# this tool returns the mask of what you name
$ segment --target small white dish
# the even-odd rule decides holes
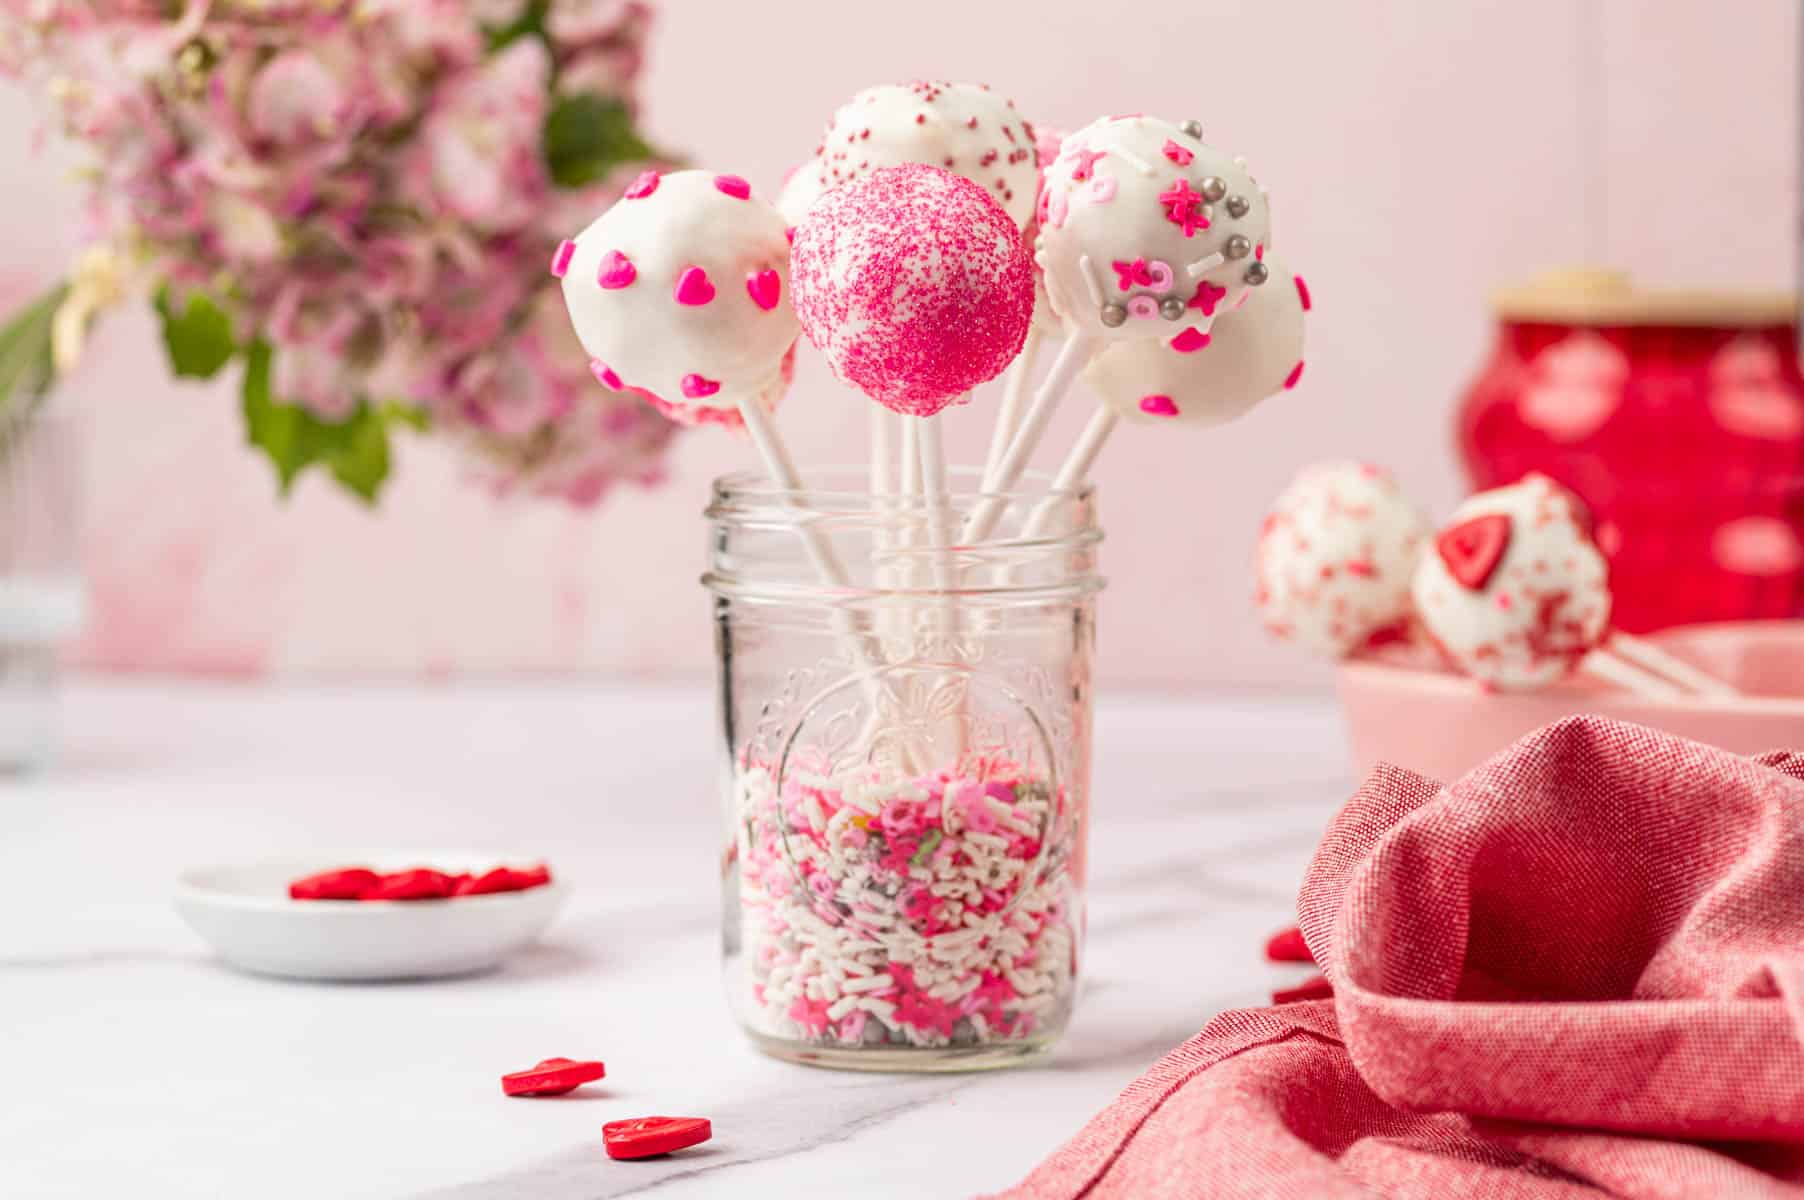
[[[345,852],[191,868],[179,876],[174,901],[179,915],[230,965],[252,973],[310,980],[361,981],[440,978],[491,969],[536,940],[568,897],[568,888],[558,880],[533,889],[436,900],[396,901],[295,901],[287,896],[291,880],[344,866],[366,866],[381,873],[425,866],[452,873],[485,871],[499,865],[526,865],[538,858],[467,852],[426,851],[411,853]]]

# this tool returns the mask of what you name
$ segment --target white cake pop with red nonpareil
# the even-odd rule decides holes
[[[1268,397],[1295,386],[1303,374],[1304,316],[1311,301],[1305,284],[1268,255],[1269,282],[1251,291],[1242,306],[1218,318],[1208,334],[1188,326],[1171,337],[1110,344],[1086,369],[1084,377],[1114,413],[1126,420],[1154,424],[1216,425],[1237,418]]]
[[[1608,635],[1611,606],[1607,563],[1593,540],[1585,507],[1571,492],[1543,475],[1530,474],[1514,485],[1479,493],[1461,504],[1420,561],[1413,583],[1414,600],[1422,626],[1448,659],[1471,677],[1500,690],[1528,690],[1546,686],[1569,674]]]
[[[1432,528],[1389,474],[1375,466],[1354,462],[1330,462],[1307,467],[1280,495],[1263,525],[1257,551],[1257,604],[1267,631],[1329,657],[1341,657],[1408,629],[1411,578]]]
[[[871,87],[856,94],[835,113],[814,156],[786,183],[780,208],[793,223],[799,223],[816,198],[835,187],[869,177],[877,169],[908,164],[935,166],[971,180],[983,189],[1023,228],[1033,216],[1038,175],[1035,133],[1010,101],[981,84],[920,81]]]
[[[792,262],[795,309],[804,330],[838,376],[896,412],[929,417],[974,387],[1000,374],[1020,351],[1030,322],[1034,295],[1031,262],[1013,220],[973,181],[932,166],[907,165],[880,169],[867,178],[827,192],[795,231]]]
[[[780,394],[785,359],[800,331],[788,297],[789,249],[784,222],[773,206],[754,196],[743,178],[701,171],[647,172],[581,234],[561,245],[551,267],[562,278],[563,294],[577,335],[591,357],[593,374],[606,386],[650,392],[666,415],[690,424],[713,420],[734,424],[739,400]]]
[[[1265,195],[1240,161],[1204,143],[1197,122],[1175,123],[1138,115],[1101,119],[1067,136],[1043,176],[1036,250],[1053,308],[1071,331],[1107,339],[1170,338],[1187,327],[1206,335],[1215,317],[1232,309],[1247,289],[1265,283],[1270,273],[1261,259],[1271,231]]]

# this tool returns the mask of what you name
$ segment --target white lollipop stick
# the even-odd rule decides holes
[[[992,490],[992,482],[1018,426],[1023,393],[1036,361],[1043,336],[1038,328],[1030,327],[1021,352],[1005,372],[1002,399],[985,460],[982,491]]]
[[[1100,345],[1100,339],[1074,333],[1063,345],[1047,378],[1036,392],[1033,403],[1024,417],[993,479],[986,482],[988,492],[1004,492],[1016,486],[1065,394]],[[1008,504],[1002,498],[990,494],[981,500],[967,520],[959,538],[961,544],[970,544],[988,538]]]
[[[872,405],[870,431],[870,490],[874,500],[875,525],[872,538],[872,549],[880,560],[885,560],[894,545],[894,506],[891,502],[896,494],[899,474],[898,445],[900,439],[901,417],[883,406]],[[874,576],[880,590],[893,586],[893,570],[889,565],[877,569]],[[894,623],[887,618],[887,607],[879,617],[879,633]]]
[[[1718,698],[1737,698],[1741,693],[1730,684],[1689,664],[1645,639],[1613,630],[1606,643],[1609,650],[1619,657],[1668,679],[1703,696]]]
[[[949,607],[954,580],[951,551],[951,513],[949,488],[939,420],[937,416],[918,419],[918,452],[928,528],[928,543],[933,552],[933,573],[935,588],[942,593],[943,602]]]
[[[1591,651],[1579,664],[1579,669],[1599,679],[1616,685],[1633,694],[1650,699],[1675,700],[1684,698],[1684,693],[1668,682],[1602,649]]]
[[[1062,494],[1079,488],[1086,480],[1103,448],[1119,421],[1114,411],[1105,406],[1099,406],[1098,410],[1084,428],[1069,454],[1059,468],[1052,485],[1053,492]],[[1036,507],[1023,527],[1021,536],[1026,539],[1040,536],[1058,508],[1059,496],[1055,495],[1042,500]]]

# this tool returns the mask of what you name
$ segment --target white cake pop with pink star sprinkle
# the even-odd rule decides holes
[[[649,392],[663,412],[687,424],[713,420],[734,425],[739,401],[781,394],[785,359],[801,331],[788,297],[790,251],[784,221],[773,206],[755,197],[743,178],[700,171],[647,172],[573,241],[563,242],[553,262],[577,336],[591,357],[593,374],[606,386]]]
[[[1593,540],[1584,506],[1570,491],[1541,474],[1529,474],[1516,484],[1475,494],[1458,507],[1422,558],[1413,578],[1414,601],[1421,623],[1443,654],[1464,672],[1488,686],[1504,690],[1533,690],[1562,679],[1609,635],[1611,606],[1607,562]]]
[[[1432,528],[1389,474],[1374,466],[1345,460],[1306,467],[1280,495],[1262,528],[1256,556],[1258,609],[1269,633],[1337,659],[1407,628],[1411,613],[1411,580]]]
[[[1126,420],[1154,424],[1218,425],[1241,416],[1263,400],[1297,385],[1303,369],[1304,315],[1311,303],[1306,285],[1267,254],[1264,261],[1270,273],[1268,284],[1250,291],[1240,307],[1218,318],[1208,334],[1187,326],[1169,339],[1142,339],[1109,345],[1086,369],[1084,377],[1112,411]]]
[[[933,166],[976,182],[1023,229],[1034,215],[1039,170],[1035,133],[1009,100],[981,84],[919,81],[870,87],[854,95],[833,116],[814,155],[785,186],[781,210],[797,225],[818,196],[843,184],[865,178],[878,169],[909,164]]]
[[[1136,115],[1101,119],[1067,136],[1043,176],[1036,251],[1052,306],[1069,330],[1109,340],[1171,338],[1186,328],[1207,335],[1216,316],[1233,309],[1247,289],[1266,283],[1270,273],[1261,259],[1270,234],[1267,198],[1241,162],[1202,142],[1200,126]]]

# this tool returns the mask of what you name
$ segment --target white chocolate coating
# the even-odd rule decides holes
[[[1304,288],[1269,254],[1265,256],[1270,278],[1250,290],[1243,306],[1218,318],[1207,335],[1186,326],[1173,338],[1112,343],[1085,369],[1084,378],[1115,413],[1126,420],[1154,424],[1217,425],[1239,417],[1266,398],[1290,387],[1300,378],[1304,347]]]
[[[815,200],[826,191],[883,167],[913,164],[936,166],[974,181],[1024,229],[1034,214],[1038,176],[1034,131],[1008,100],[980,84],[921,81],[872,87],[856,94],[835,113],[814,156],[785,183],[779,206],[791,224],[799,224]]]
[[[1187,325],[1207,334],[1214,318],[1231,310],[1248,288],[1247,274],[1270,235],[1269,210],[1262,190],[1239,162],[1170,122],[1141,115],[1101,119],[1067,136],[1043,177],[1036,250],[1053,308],[1069,330],[1110,340],[1171,337]],[[1219,199],[1206,198],[1219,188]]]
[[[1372,465],[1340,460],[1306,467],[1278,498],[1262,529],[1256,555],[1257,605],[1269,633],[1336,659],[1362,648],[1377,635],[1401,629],[1409,621],[1411,579],[1431,527],[1388,473]]]
[[[578,337],[595,362],[598,378],[610,370],[625,386],[646,390],[676,405],[695,410],[733,409],[741,398],[781,394],[782,362],[801,331],[789,299],[789,248],[784,222],[773,206],[755,197],[742,197],[743,180],[702,171],[682,171],[660,176],[648,193],[634,197],[637,186],[575,238],[573,251],[564,256],[563,293]]]
[[[1545,476],[1531,473],[1514,485],[1478,493],[1460,505],[1435,541],[1422,556],[1414,577],[1413,594],[1420,621],[1445,656],[1466,673],[1485,684],[1505,691],[1541,688],[1567,675],[1608,634],[1611,605],[1607,563],[1590,534],[1583,504],[1566,489]],[[1453,530],[1477,518],[1499,514],[1508,520],[1507,544],[1481,586],[1469,586],[1457,579],[1438,544]]]

